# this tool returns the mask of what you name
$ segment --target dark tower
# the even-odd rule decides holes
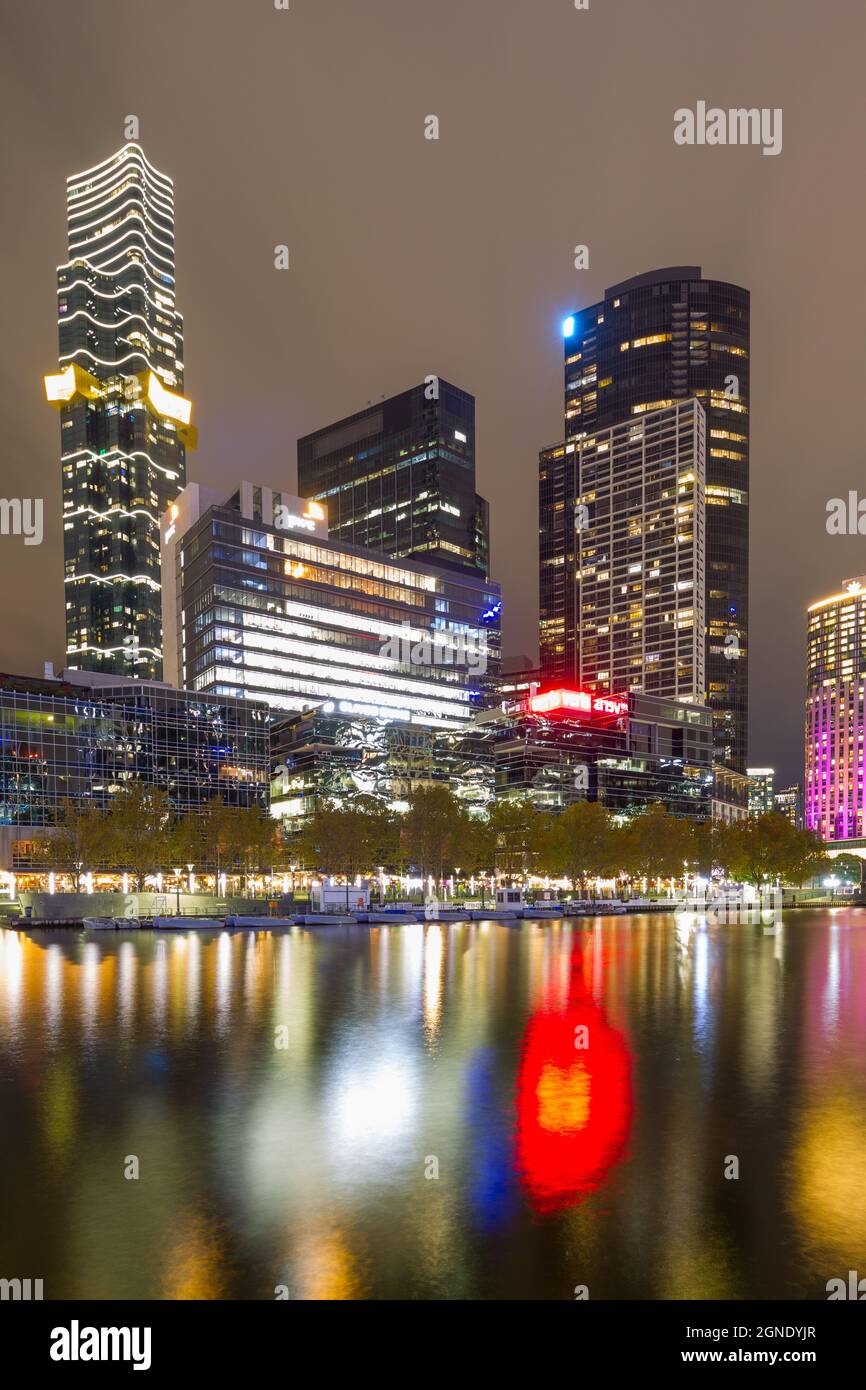
[[[702,278],[700,266],[666,268],[641,275],[607,289],[602,302],[569,315],[563,323],[565,367],[565,440],[587,440],[597,431],[634,420],[693,396],[706,411],[706,554],[705,559],[706,699],[713,712],[716,759],[745,772],[747,749],[749,420],[749,370],[750,292],[732,284]],[[569,499],[546,499],[542,481],[541,629],[542,662],[568,639],[567,596],[564,589],[573,529],[565,526],[556,534],[545,526],[545,510]]]
[[[330,537],[399,557],[416,556],[436,565],[488,574],[488,505],[475,491],[475,398],[440,378],[430,377],[423,383],[298,440],[298,489],[301,496],[327,502]]]

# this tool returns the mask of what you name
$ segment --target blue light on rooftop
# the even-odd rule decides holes
[[[566,338],[573,336],[575,331],[576,323],[574,315],[569,315],[563,320],[562,327],[563,336]]]

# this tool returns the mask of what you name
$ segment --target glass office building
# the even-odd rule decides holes
[[[177,811],[192,811],[218,795],[227,806],[268,808],[269,795],[271,714],[265,705],[175,690],[163,684],[65,672],[59,680],[0,675],[0,826],[37,827],[53,825],[65,800],[88,800],[106,808],[117,793],[132,782],[143,782],[167,793]]]
[[[490,700],[499,667],[499,588],[478,572],[446,570],[415,559],[398,560],[330,538],[324,505],[243,482],[230,498],[214,503],[214,493],[191,485],[165,515],[163,533],[164,621],[167,649],[174,650],[173,678],[186,689],[264,701],[275,713],[303,713],[315,708],[348,720],[369,718],[420,727],[460,729],[471,720],[473,710]]]
[[[614,814],[625,818],[660,800],[674,813],[703,821],[711,816],[714,785],[712,762],[712,716],[706,709],[636,694],[608,697],[571,689],[538,691],[533,683],[531,691],[515,689],[502,706],[478,712],[469,727],[459,731],[418,730],[358,720],[341,724],[317,711],[275,727],[274,754],[279,766],[272,785],[272,814],[296,829],[317,809],[329,804],[347,804],[360,792],[402,809],[418,786],[444,783],[471,811],[485,811],[494,800],[528,800],[539,809],[557,811],[580,799],[599,800]]]
[[[690,397],[698,400],[706,413],[705,700],[713,711],[717,760],[745,774],[747,755],[748,552],[750,364],[750,292],[732,284],[703,278],[700,267],[684,266],[651,271],[606,289],[603,301],[568,315],[563,324],[565,442],[588,443],[612,427],[636,422]],[[562,526],[553,550],[541,560],[541,624],[543,651],[554,652],[567,644],[570,620],[551,568],[568,563],[574,530]],[[628,505],[627,489],[613,501]]]
[[[298,442],[298,487],[301,495],[327,504],[331,538],[399,557],[419,556],[440,567],[461,569],[487,576],[489,572],[489,534],[488,503],[475,492],[475,397],[440,378],[430,377],[420,384],[301,438]]]
[[[59,371],[45,378],[46,398],[59,410],[62,466],[67,667],[155,680],[162,676],[159,518],[185,483],[186,449],[195,443],[190,403],[184,396],[183,323],[175,302],[173,183],[150,164],[139,145],[131,142],[109,158],[67,180],[68,259],[57,271]]]
[[[593,692],[564,689],[537,691],[533,692],[478,721],[482,736],[486,733],[492,745],[495,799],[529,799],[538,809],[559,810],[582,798],[600,802],[616,816],[628,817],[659,801],[675,814],[701,820],[710,818],[713,782],[712,761],[712,718],[708,710],[633,692],[606,697]]]
[[[319,708],[276,724],[273,733],[274,774],[271,786],[271,814],[296,831],[316,811],[330,805],[349,806],[357,795],[369,796],[398,811],[406,810],[414,790],[431,785],[444,785],[474,811],[486,810],[495,795],[491,749],[484,737],[479,738],[474,722],[459,728],[414,725],[404,721],[354,717],[346,719]]]

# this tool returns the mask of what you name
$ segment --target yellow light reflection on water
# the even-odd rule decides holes
[[[851,1261],[866,1257],[866,1100],[852,1087],[840,1086],[835,1092],[807,1104],[795,1133],[790,1168],[790,1204],[807,1244],[848,1268]],[[828,1277],[841,1271],[829,1268]]]

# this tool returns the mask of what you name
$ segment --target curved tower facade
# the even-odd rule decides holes
[[[866,575],[846,581],[841,591],[810,606],[808,613],[806,726],[805,733],[805,825],[827,842],[866,838],[866,797],[864,793],[864,757],[866,681]]]
[[[183,323],[175,302],[173,182],[150,164],[138,143],[128,143],[109,159],[67,179],[68,260],[58,268],[59,373],[45,377],[46,398],[60,411],[63,502],[67,667],[159,680],[162,674],[159,518],[186,483],[186,449],[194,445],[190,403],[183,395]]]

